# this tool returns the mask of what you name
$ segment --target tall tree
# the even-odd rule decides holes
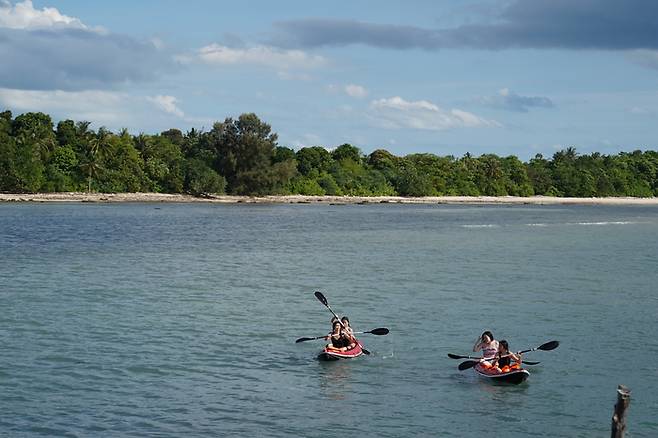
[[[216,123],[209,134],[210,142],[214,145],[216,152],[216,168],[220,174],[226,178],[229,192],[237,194],[259,194],[270,193],[275,187],[279,187],[286,183],[293,175],[291,166],[280,163],[273,169],[274,154],[277,144],[277,134],[272,132],[270,125],[263,122],[253,113],[243,114],[236,120],[228,118],[222,123]]]
[[[40,190],[45,181],[45,164],[48,160],[50,153],[54,150],[56,143],[52,120],[47,114],[40,113],[27,113],[17,116],[12,123],[12,134],[15,140],[16,152],[14,163],[19,191],[35,192]]]
[[[307,176],[314,172],[314,176],[316,176],[323,172],[327,172],[332,166],[334,162],[332,154],[323,147],[319,146],[303,147],[296,153],[295,157],[297,161],[297,167],[299,172],[303,175]]]
[[[91,192],[93,178],[98,179],[100,174],[103,169],[103,161],[109,157],[111,153],[112,147],[111,141],[112,135],[106,128],[101,127],[95,135],[87,133],[87,126],[81,125],[83,135],[86,137],[83,143],[83,157],[80,161],[80,167],[86,176],[87,180],[87,191]]]

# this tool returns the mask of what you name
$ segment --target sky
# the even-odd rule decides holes
[[[357,0],[328,2],[251,0],[242,2],[217,0],[118,0],[99,2],[86,0],[0,1],[0,110],[9,109],[16,115],[34,110],[50,114],[55,122],[66,119],[91,121],[92,126],[154,135],[170,128],[210,130],[213,123],[248,112],[255,113],[279,135],[278,144],[296,149],[319,145],[330,149],[347,142],[367,153],[382,148],[400,156],[413,153],[462,156],[466,153],[512,155],[526,160],[540,153],[547,157],[566,147],[575,147],[579,153],[656,150],[658,142],[658,1],[652,0]]]

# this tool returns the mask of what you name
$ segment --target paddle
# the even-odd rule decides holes
[[[530,349],[519,351],[518,354],[521,354],[537,350],[548,351],[556,349],[559,345],[559,341],[555,340],[554,341],[550,341],[541,345],[538,347]]]
[[[315,292],[314,293],[315,297],[324,305],[328,308],[344,329],[346,328],[336,313],[330,307],[326,298],[321,292],[317,291]],[[361,346],[361,348],[364,354],[368,355],[372,354],[368,350]]]
[[[521,354],[529,352],[538,350],[547,351],[553,350],[559,346],[559,341],[550,341],[535,348],[520,351],[516,354]],[[465,361],[459,364],[458,369],[461,371],[471,368],[480,363],[482,359],[478,360],[473,360]]]
[[[367,334],[382,335],[386,335],[390,332],[388,328],[377,328],[370,331],[356,332],[353,334]],[[300,338],[295,341],[297,343],[303,342],[311,340],[323,339],[327,338],[327,335],[323,336],[313,337],[304,337]]]
[[[448,353],[448,357],[452,358],[453,359],[481,359],[479,360],[485,359],[484,357],[464,356]],[[524,364],[531,365],[537,365],[541,362],[537,361],[528,361],[524,360],[522,361]]]
[[[448,357],[452,358],[453,359],[482,359],[482,357],[469,356],[455,355],[457,354],[448,353]]]

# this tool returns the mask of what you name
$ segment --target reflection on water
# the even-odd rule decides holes
[[[517,397],[526,393],[529,386],[529,381],[532,376],[530,376],[525,382],[515,385],[503,382],[489,381],[479,377],[477,379],[477,383],[478,389],[486,393],[490,396],[492,401],[503,403],[507,403],[512,401]]]
[[[338,360],[334,361],[319,361],[320,365],[319,382],[321,388],[323,392],[329,399],[336,400],[344,400],[349,393],[352,392],[351,375],[352,363],[348,360]]]

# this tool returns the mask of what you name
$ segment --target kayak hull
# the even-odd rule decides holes
[[[351,349],[346,351],[338,351],[325,347],[318,355],[319,360],[329,361],[333,361],[343,359],[353,359],[362,355],[363,353],[361,341],[357,341],[357,345]]]
[[[491,372],[477,364],[473,369],[481,377],[489,381],[510,384],[519,384],[523,382],[528,378],[530,374],[527,370],[523,369],[513,369],[507,372],[499,373]]]

